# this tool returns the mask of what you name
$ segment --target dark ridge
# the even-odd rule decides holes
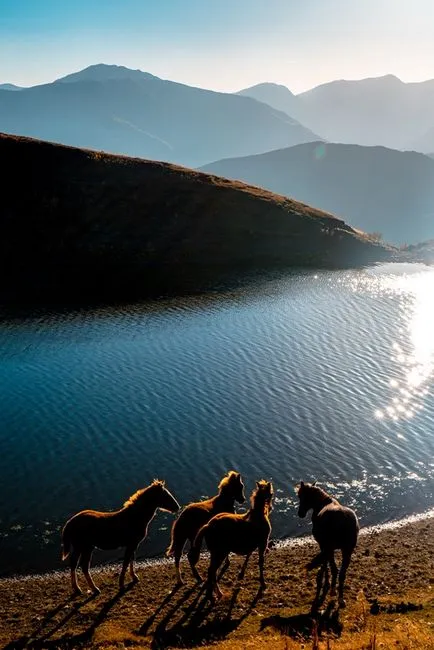
[[[363,265],[392,258],[396,250],[372,242],[337,218],[303,204],[255,187],[166,163],[146,161],[0,134],[0,155],[4,160],[0,250],[0,292],[2,304],[31,305],[114,302],[215,289],[225,283],[237,283],[247,276],[261,272],[294,267],[336,268]]]

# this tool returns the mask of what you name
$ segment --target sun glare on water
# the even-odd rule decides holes
[[[379,419],[387,419],[396,420],[412,418],[419,409],[423,408],[424,399],[430,390],[434,369],[434,270],[424,268],[418,272],[407,273],[378,278],[379,282],[378,291],[384,294],[396,296],[401,305],[403,327],[397,326],[396,338],[391,344],[391,358],[396,368],[396,374],[388,381],[393,396],[385,408],[375,410],[375,416]]]

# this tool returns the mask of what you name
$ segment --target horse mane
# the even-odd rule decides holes
[[[257,485],[256,489],[252,493],[250,499],[252,509],[254,508],[256,500],[260,494],[268,485],[271,488],[269,497],[264,501],[269,503],[268,504],[271,508],[271,502],[274,492],[271,483],[268,483],[266,480],[262,479],[263,480],[257,481]]]
[[[322,500],[328,499],[336,501],[338,500],[322,488],[316,485],[316,481],[313,483],[304,483],[297,486],[297,493],[299,494],[301,490],[308,492],[310,497],[316,498],[320,498]]]
[[[164,488],[165,486],[165,481],[157,479],[154,479],[152,483],[148,486],[144,488],[139,489],[132,495],[128,499],[123,505],[124,508],[131,506],[135,504],[147,493],[153,488],[157,486]]]
[[[222,479],[219,484],[218,487],[219,492],[220,492],[229,486],[234,480],[240,476],[239,473],[233,470],[231,470],[227,472],[227,473]]]

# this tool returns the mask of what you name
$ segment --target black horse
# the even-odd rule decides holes
[[[309,484],[302,481],[299,486],[297,491],[300,502],[298,512],[299,517],[305,517],[308,511],[312,508],[312,533],[320,548],[320,552],[307,566],[308,570],[321,566],[317,576],[317,589],[314,604],[314,608],[319,604],[322,587],[325,595],[329,588],[328,563],[330,566],[332,575],[331,596],[335,597],[338,571],[334,556],[335,550],[342,550],[342,562],[339,574],[339,583],[338,587],[339,605],[344,608],[345,604],[343,595],[345,578],[352,554],[356,546],[359,532],[359,524],[355,512],[350,508],[342,505],[333,497],[313,483]]]

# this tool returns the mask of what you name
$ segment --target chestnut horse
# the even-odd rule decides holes
[[[210,499],[187,505],[173,525],[171,533],[171,543],[166,552],[167,557],[173,555],[175,559],[176,574],[178,583],[183,584],[180,568],[180,561],[186,541],[189,539],[191,546],[199,530],[204,525],[215,515],[222,512],[235,513],[235,501],[241,504],[245,502],[244,487],[240,473],[233,471],[229,471],[218,484],[218,494]],[[201,578],[195,567],[191,565],[193,575],[200,582]]]
[[[319,603],[322,587],[326,595],[329,587],[328,563],[330,566],[332,575],[331,596],[335,597],[338,571],[334,557],[335,550],[342,550],[342,562],[339,574],[339,584],[338,589],[339,605],[344,608],[345,604],[343,593],[346,574],[352,555],[357,543],[359,528],[358,520],[354,511],[348,507],[342,505],[333,497],[319,487],[315,483],[309,484],[302,481],[299,486],[297,491],[300,502],[298,512],[299,517],[305,517],[308,511],[312,508],[312,533],[320,548],[320,552],[307,566],[308,570],[320,566],[317,577],[317,589],[313,609]]]
[[[93,581],[89,571],[91,556],[95,547],[102,549],[114,549],[120,547],[126,547],[123,563],[119,579],[119,587],[123,590],[125,575],[129,564],[131,578],[135,582],[139,581],[133,565],[136,550],[139,544],[147,535],[149,524],[159,509],[174,513],[178,511],[180,507],[177,501],[165,487],[164,481],[155,480],[147,487],[139,490],[126,501],[121,509],[113,512],[102,512],[91,510],[85,510],[78,513],[68,520],[62,531],[62,559],[65,560],[70,554],[71,581],[73,592],[78,595],[82,591],[77,583],[76,574],[76,569],[79,562],[81,568],[90,588],[96,593],[100,591]]]
[[[205,540],[210,553],[210,562],[208,571],[207,590],[208,599],[214,601],[214,591],[219,599],[223,595],[218,585],[217,578],[217,573],[224,560],[227,560],[230,552],[246,556],[246,562],[254,550],[258,549],[259,560],[260,584],[262,589],[266,588],[264,576],[264,556],[267,549],[271,530],[269,515],[272,508],[273,488],[272,483],[262,480],[256,483],[256,487],[251,496],[251,506],[248,512],[244,514],[221,513],[214,516],[206,525],[202,527],[197,535],[189,555],[192,566],[197,564],[203,539]]]

